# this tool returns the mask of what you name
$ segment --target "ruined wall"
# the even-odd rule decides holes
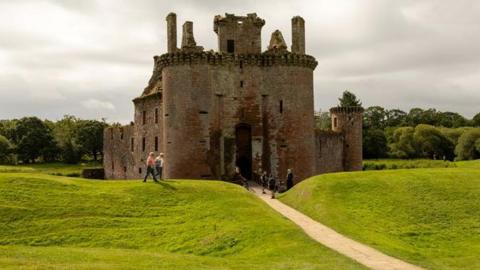
[[[257,54],[261,53],[261,30],[266,21],[261,19],[254,13],[243,16],[236,16],[232,14],[227,14],[224,16],[215,16],[214,21],[214,30],[218,36],[218,50],[221,52],[228,52],[228,40],[233,40],[235,49],[233,53],[240,54]]]
[[[315,140],[316,144],[316,170],[315,174],[318,174],[343,171],[343,150],[344,142],[343,135],[340,133],[332,131],[317,131]]]
[[[145,163],[149,152],[154,152],[157,156],[163,149],[163,144],[162,135],[163,125],[161,93],[155,93],[144,97],[138,98],[134,100],[135,109],[134,120],[134,132],[129,139],[129,152],[133,153],[134,159],[134,165],[129,172],[133,177],[131,178],[139,178],[144,176],[145,170]]]
[[[116,127],[111,127],[104,130],[104,162],[105,178],[108,179],[114,178],[119,179],[127,179],[136,177],[132,173],[134,165],[134,158],[133,153],[129,151],[129,138],[133,136],[134,132],[134,125],[126,125],[128,126]]]
[[[332,130],[343,134],[344,138],[343,153],[344,151],[344,171],[351,171],[362,170],[362,163],[363,159],[362,148],[362,136],[363,114],[363,108],[359,107],[335,107],[330,109],[332,124]]]

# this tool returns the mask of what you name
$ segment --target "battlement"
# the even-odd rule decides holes
[[[232,64],[237,65],[274,66],[272,65],[291,66],[302,66],[315,69],[318,64],[314,57],[307,55],[296,54],[288,52],[278,53],[271,53],[267,52],[259,54],[227,54],[210,51],[193,53],[180,51],[176,53],[169,53],[158,56],[155,57],[155,61],[158,67],[162,68],[166,66],[188,64],[199,64],[222,65]]]
[[[338,106],[330,109],[330,113],[337,113],[335,114],[342,113],[363,113],[364,109],[362,107],[358,106],[344,107]]]

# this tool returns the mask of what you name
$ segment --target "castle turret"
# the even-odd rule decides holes
[[[292,18],[292,44],[291,49],[292,53],[303,54],[305,54],[305,22],[303,18],[299,16],[296,16]]]
[[[176,18],[176,14],[174,13],[169,13],[167,17],[166,16],[167,26],[167,45],[168,53],[173,53],[178,50],[177,49],[177,31]]]
[[[261,53],[261,30],[265,23],[263,19],[257,17],[256,13],[252,13],[245,16],[236,16],[232,14],[225,14],[225,17],[218,15],[214,17],[214,30],[218,37],[218,47],[220,52],[240,54],[257,54]]]
[[[332,124],[332,131],[343,133],[344,141],[343,151],[344,155],[343,165],[345,171],[354,171],[362,169],[362,133],[363,111],[363,107],[335,107],[330,109]]]

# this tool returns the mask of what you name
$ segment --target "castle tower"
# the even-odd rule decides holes
[[[305,22],[303,18],[299,16],[296,16],[292,18],[292,44],[291,49],[292,53],[303,54],[305,54]]]
[[[232,14],[225,14],[225,17],[218,15],[214,17],[214,30],[218,37],[218,50],[225,53],[246,54],[257,54],[261,53],[261,30],[265,23],[263,19],[257,17],[256,13],[252,13],[245,16],[236,16]]]
[[[363,107],[334,107],[330,109],[332,124],[332,131],[343,133],[344,140],[343,151],[344,155],[343,164],[345,171],[354,171],[362,169],[362,133],[363,111]]]

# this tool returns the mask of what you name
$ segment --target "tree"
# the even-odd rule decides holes
[[[417,156],[421,157],[439,159],[446,159],[453,160],[454,154],[454,147],[453,143],[436,128],[430,125],[420,124],[415,129],[414,134],[414,138],[415,144],[417,151]]]
[[[458,160],[468,160],[480,158],[480,151],[479,147],[480,143],[480,128],[475,128],[468,130],[462,134],[458,140],[458,143],[455,149],[455,153]]]
[[[52,135],[52,131],[39,119],[36,117],[24,117],[17,122],[15,133],[15,142],[17,146],[16,151],[20,160],[24,161],[25,163],[34,162],[42,155],[46,161],[50,159],[51,149],[55,148],[55,142]]]
[[[387,156],[388,147],[387,146],[387,140],[384,131],[380,129],[368,129],[364,130],[363,139],[363,158],[382,158]]]
[[[95,162],[98,158],[98,154],[102,154],[103,150],[103,133],[104,129],[109,126],[103,121],[89,120],[80,120],[77,127],[77,139],[76,143],[86,152],[91,153]]]
[[[370,107],[369,107],[364,111],[363,118],[364,127],[370,129],[382,129],[385,127],[385,123],[387,118],[387,114],[384,108],[379,106],[372,106]]]
[[[388,110],[386,113],[386,121],[385,125],[389,127],[396,127],[405,126],[407,123],[407,113],[404,112],[404,111],[397,109],[391,109],[393,110]]]
[[[438,112],[437,117],[437,121],[436,125],[446,127],[453,127],[455,128],[464,126],[468,125],[468,121],[464,117],[457,113],[451,112]]]
[[[391,142],[389,145],[391,157],[402,158],[411,158],[415,157],[416,153],[416,149],[415,149],[413,136],[414,132],[414,128],[410,127],[402,127],[395,129],[391,138]]]
[[[4,136],[0,135],[0,164],[5,163],[12,163],[13,159],[12,155],[13,149],[13,147],[9,140]]]
[[[61,158],[64,162],[73,164],[79,162],[82,156],[82,149],[77,143],[78,124],[80,120],[74,116],[66,115],[63,118],[55,123],[53,130],[56,142],[59,149]]]
[[[343,93],[341,98],[339,98],[339,102],[340,102],[339,106],[342,107],[358,107],[362,105],[362,104],[359,99],[357,99],[356,95],[351,92],[350,92],[347,90],[346,89]]]
[[[478,113],[473,117],[472,122],[473,126],[478,127],[480,127],[480,113]]]

